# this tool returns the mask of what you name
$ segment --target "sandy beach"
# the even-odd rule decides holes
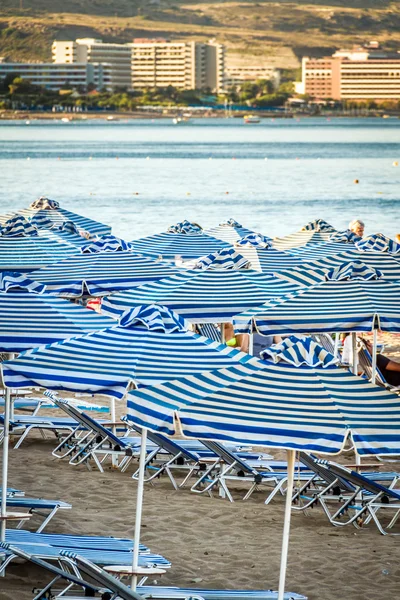
[[[204,587],[256,589],[277,589],[284,505],[283,496],[278,497],[268,506],[264,506],[265,490],[256,493],[246,502],[241,501],[240,488],[234,491],[235,503],[216,497],[196,496],[186,489],[175,492],[166,477],[145,488],[142,540],[153,551],[162,554],[172,562],[172,568],[157,583],[198,588]],[[385,600],[399,597],[400,577],[398,538],[380,535],[372,524],[361,531],[349,526],[339,530],[329,524],[321,509],[317,508],[308,516],[297,513],[293,515],[286,590],[306,594],[310,600],[367,600]],[[47,528],[48,532],[80,533],[132,537],[133,533],[136,492],[136,483],[130,478],[134,465],[124,474],[110,468],[103,474],[80,467],[73,467],[50,456],[55,440],[46,441],[32,435],[17,451],[11,451],[9,485],[24,489],[27,495],[62,499],[74,505],[71,511],[59,512]],[[41,586],[50,579],[44,572],[24,564],[13,564],[7,571],[6,579],[0,579],[0,600],[27,600],[33,597],[32,588]],[[400,356],[400,347],[395,337],[384,335],[387,353],[394,357]],[[383,469],[400,470],[400,463],[389,463]],[[282,452],[276,454],[276,458],[285,458]],[[123,414],[122,402],[117,409]]]

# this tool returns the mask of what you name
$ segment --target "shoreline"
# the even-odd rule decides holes
[[[71,121],[87,121],[100,120],[112,122],[118,122],[122,120],[170,120],[181,115],[177,110],[173,110],[169,113],[141,111],[127,112],[110,111],[104,112],[86,112],[82,113],[70,112],[56,112],[56,113],[44,111],[6,111],[0,111],[0,121],[8,121],[12,120],[19,121],[27,120],[32,121],[57,121],[63,119],[68,119]],[[303,119],[309,118],[330,119],[340,118],[357,119],[368,119],[372,118],[391,119],[400,119],[400,112],[395,114],[380,114],[376,113],[364,115],[355,115],[340,113],[333,113],[327,112],[322,114],[294,113],[266,112],[257,111],[256,114],[260,119]],[[239,111],[235,114],[227,117],[224,110],[219,111],[211,110],[205,114],[202,112],[191,114],[189,119],[218,119],[225,118],[242,120],[247,111]],[[186,109],[188,113],[191,109]],[[251,112],[250,108],[247,113]]]

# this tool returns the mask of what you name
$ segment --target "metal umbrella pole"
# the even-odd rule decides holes
[[[278,600],[284,600],[285,586],[288,552],[290,530],[291,512],[294,480],[295,458],[295,450],[287,450],[287,473],[288,479],[287,484],[285,504],[285,510],[282,547],[280,569]]]
[[[8,472],[9,439],[10,423],[11,399],[11,389],[6,387],[5,396],[4,430],[3,447],[2,477],[1,504],[1,513],[0,536],[0,541],[5,542],[6,530],[7,502]],[[11,352],[8,357],[10,361],[14,356]]]
[[[143,428],[142,427],[139,469],[137,493],[136,512],[134,534],[134,544],[133,553],[132,570],[131,587],[133,591],[136,591],[138,575],[138,564],[139,554],[140,536],[143,499],[146,454],[147,434],[147,429]]]

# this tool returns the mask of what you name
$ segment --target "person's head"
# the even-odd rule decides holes
[[[364,233],[365,225],[363,221],[359,219],[355,219],[349,223],[349,229],[357,235],[361,237],[362,237]]]
[[[400,233],[399,233],[397,234],[396,235],[396,242],[400,243]]]

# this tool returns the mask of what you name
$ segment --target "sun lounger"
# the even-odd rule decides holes
[[[36,566],[40,567],[51,573],[53,577],[50,583],[45,586],[38,594],[36,594],[33,600],[42,600],[49,597],[51,590],[57,582],[63,579],[67,581],[68,585],[66,591],[71,588],[72,585],[78,585],[84,592],[86,596],[93,596],[100,590],[95,585],[87,582],[76,576],[25,551],[18,547],[5,543],[0,543],[0,551],[2,550],[8,553],[8,554],[30,562]]]
[[[133,552],[133,540],[125,538],[118,538],[107,536],[96,536],[50,533],[36,533],[25,530],[7,529],[6,536],[6,541],[10,543],[23,543],[36,544],[56,547],[61,548],[69,548],[95,550],[102,550],[124,552]],[[140,544],[139,549],[142,554],[150,551],[145,545]]]
[[[277,591],[267,590],[220,590],[187,588],[155,586],[147,586],[139,585],[137,589],[136,593],[124,584],[102,569],[80,555],[75,553],[63,552],[62,555],[63,559],[69,559],[77,569],[80,577],[93,581],[95,585],[114,593],[122,600],[141,599],[147,598],[177,600],[276,600],[278,596]],[[284,600],[308,600],[305,596],[286,592],[284,596]],[[57,597],[60,599],[64,598],[72,600],[73,596],[67,596],[63,595]]]
[[[95,549],[91,549],[75,547],[58,547],[42,543],[34,543],[30,541],[11,540],[12,547],[16,547],[40,559],[51,561],[59,561],[63,552],[77,552],[83,557],[98,565],[113,565],[132,566],[132,552],[113,550]],[[160,567],[164,569],[171,567],[170,562],[160,555],[147,552],[139,554],[139,567]],[[17,556],[11,552],[3,548],[4,552],[0,551],[0,557],[3,561],[0,567],[0,574],[4,572],[7,567]],[[10,543],[8,539],[6,541]]]
[[[44,519],[37,530],[38,533],[44,530],[44,529],[59,510],[71,509],[73,507],[69,504],[58,500],[49,500],[40,498],[18,497],[15,496],[7,498],[7,509],[25,509],[28,514],[33,515],[38,515]],[[17,528],[21,528],[26,521],[23,519],[17,524]]]
[[[212,496],[212,488],[219,488],[220,495],[225,496],[232,502],[234,501],[231,493],[228,487],[228,481],[246,483],[250,483],[250,488],[242,500],[247,500],[260,485],[265,484],[271,485],[274,489],[267,499],[267,504],[280,491],[283,493],[284,486],[287,481],[287,472],[278,472],[272,468],[268,461],[261,461],[257,464],[251,462],[217,442],[203,440],[204,445],[217,455],[218,460],[203,472],[200,477],[191,488],[191,491],[198,493],[207,493]],[[304,474],[302,471],[299,476],[305,481],[310,474]]]
[[[74,419],[86,432],[81,436],[77,436],[74,430],[54,449],[52,455],[58,458],[64,458],[69,456],[69,464],[76,465],[85,464],[90,469],[90,460],[93,459],[100,472],[104,472],[102,464],[107,456],[112,455],[120,458],[124,458],[138,453],[140,449],[140,440],[116,435],[113,431],[100,422],[75,407],[70,405],[67,400],[58,399],[54,399],[55,404],[65,412],[69,417]],[[98,454],[103,453],[103,459],[99,460]]]
[[[367,525],[372,519],[382,535],[400,535],[400,533],[394,533],[390,531],[397,522],[400,516],[400,490],[385,486],[369,477],[347,469],[340,465],[326,461],[320,461],[332,474],[352,488],[348,495],[341,498],[339,507],[332,513],[330,509],[331,498],[327,495],[323,495],[318,499],[332,525],[340,527],[351,524],[357,527]],[[394,511],[394,515],[387,525],[383,525],[378,515],[389,510]],[[396,481],[390,485],[394,486]]]
[[[367,379],[370,380],[372,379],[372,357],[365,344],[361,343],[361,347],[358,353],[358,359],[359,365]],[[375,383],[380,386],[388,390],[396,393],[400,393],[400,389],[389,384],[377,365],[376,367]]]
[[[154,445],[154,450],[147,455],[145,468],[152,473],[145,478],[145,482],[150,482],[159,477],[164,473],[168,476],[174,488],[176,489],[184,487],[193,474],[205,471],[210,461],[213,466],[219,462],[220,458],[213,450],[202,442],[197,440],[173,440],[159,433],[148,431],[147,434],[148,438]],[[273,457],[266,455],[260,457],[260,454],[239,451],[238,455],[261,464],[261,459],[267,460]],[[174,476],[175,471],[186,474],[183,480],[179,485]],[[128,422],[128,426],[137,434],[141,434],[141,428],[133,423]],[[131,476],[135,479],[138,479],[138,470]],[[122,470],[126,470],[127,462],[122,466]]]
[[[138,586],[137,591],[143,598],[160,598],[173,599],[185,597],[191,598],[198,596],[204,600],[277,600],[279,592],[271,590],[218,590],[206,589],[186,588],[151,586]],[[307,597],[296,593],[289,592],[285,592],[284,596],[284,600],[307,600]]]
[[[51,431],[57,438],[60,432],[73,431],[78,425],[74,420],[57,417],[22,415],[15,415],[13,420],[10,421],[10,430],[12,435],[19,435],[20,437],[17,443],[14,447],[15,449],[19,448],[22,443],[31,432],[37,430],[44,436],[44,431]],[[0,414],[0,426],[4,426],[4,416]],[[4,435],[3,430],[0,433],[0,443],[2,443]]]

